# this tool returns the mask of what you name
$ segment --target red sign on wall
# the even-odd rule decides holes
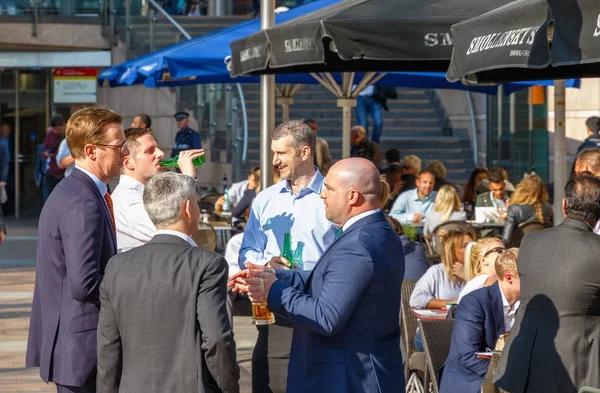
[[[86,77],[90,78],[91,77],[96,78],[97,73],[95,68],[55,68],[53,71],[53,75],[56,77]]]

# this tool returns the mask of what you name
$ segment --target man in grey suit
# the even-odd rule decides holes
[[[226,260],[217,254],[197,247],[190,235],[197,229],[200,213],[196,192],[196,181],[189,176],[169,172],[156,175],[147,183],[143,195],[144,206],[157,229],[155,236],[146,244],[115,256],[109,262],[100,290],[101,309],[98,330],[98,366],[97,389],[99,393],[143,393],[239,392],[239,375],[232,329],[226,311],[228,268]]]
[[[600,237],[594,234],[593,228],[600,219],[600,179],[588,174],[572,176],[565,188],[565,198],[562,205],[565,218],[561,224],[553,228],[528,234],[522,241],[519,256],[519,271],[521,278],[521,304],[512,330],[496,372],[496,385],[512,393],[576,393],[582,386],[600,387],[600,266],[598,259],[600,253]]]
[[[67,124],[66,137],[76,164],[72,174],[57,185],[44,205],[39,219],[35,285],[26,355],[26,367],[40,367],[40,375],[45,382],[55,382],[59,393],[93,393],[96,387],[96,331],[100,306],[99,287],[107,262],[117,252],[112,200],[107,191],[107,184],[111,177],[118,175],[127,151],[121,116],[107,109],[90,107],[78,111],[72,115]]]

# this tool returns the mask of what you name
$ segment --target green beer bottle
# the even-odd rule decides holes
[[[160,161],[159,164],[161,167],[174,168],[179,168],[178,161],[179,157],[178,155],[174,157],[173,158]],[[205,156],[203,155],[193,159],[193,163],[195,167],[201,166],[205,164]]]
[[[296,249],[294,251],[294,261],[293,265],[299,269],[303,270],[304,269],[303,260],[303,248],[304,244],[302,242],[298,242]]]
[[[281,256],[286,259],[290,262],[290,268],[294,267],[293,266],[294,256],[292,250],[292,245],[291,232],[290,234],[289,232],[284,234],[284,239],[283,250]]]

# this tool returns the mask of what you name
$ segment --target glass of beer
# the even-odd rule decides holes
[[[275,323],[274,313],[270,312],[267,306],[266,300],[266,296],[260,296],[263,300],[259,303],[252,303],[252,324],[257,325],[269,325]],[[262,295],[264,295],[264,282],[261,277],[259,280],[259,289]]]

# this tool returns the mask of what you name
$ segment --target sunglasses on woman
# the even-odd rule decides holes
[[[495,253],[502,254],[505,250],[506,252],[506,248],[502,247],[496,247],[487,251],[483,256],[483,258],[484,258],[493,253]]]

